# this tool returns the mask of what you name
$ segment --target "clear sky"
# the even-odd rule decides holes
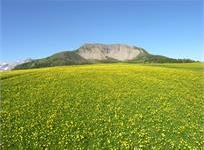
[[[1,0],[1,37],[2,41],[1,52],[1,61],[11,61],[28,58],[38,58],[45,57],[57,52],[64,50],[72,50],[76,49],[85,43],[122,43],[142,47],[151,53],[163,55],[176,58],[190,58],[198,60],[204,60],[203,54],[204,46],[203,26],[204,26],[203,0],[121,0],[75,0]]]

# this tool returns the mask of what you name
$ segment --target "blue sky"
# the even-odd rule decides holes
[[[1,30],[2,34],[1,61],[12,61],[29,57],[34,58],[38,58],[45,57],[57,52],[65,50],[73,50],[85,43],[121,43],[143,47],[151,53],[164,55],[176,58],[190,58],[200,60],[204,60],[203,55],[204,46],[203,25],[204,27],[203,16],[203,0],[133,0],[129,1],[123,0],[116,0],[112,1],[108,0],[78,0],[74,1],[68,0],[1,0]]]

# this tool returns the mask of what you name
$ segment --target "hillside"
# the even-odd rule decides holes
[[[178,59],[170,58],[165,56],[157,55],[147,54],[149,55],[144,55],[140,56],[135,59],[127,61],[125,62],[134,63],[189,63],[196,62],[196,61],[189,59]]]
[[[124,44],[109,44],[111,45],[103,44],[83,44],[79,49],[72,51],[68,51],[55,54],[46,58],[41,59],[33,60],[29,62],[17,65],[14,69],[22,69],[37,68],[54,66],[75,65],[83,64],[106,63],[120,62],[139,63],[177,63],[194,62],[194,61],[187,59],[176,59],[165,57],[166,56],[153,55],[146,51],[145,49],[133,46],[129,46]]]
[[[70,65],[77,64],[88,64],[89,62],[85,59],[76,53],[74,52],[65,51],[67,52],[63,52],[57,53],[53,55],[46,58],[41,59],[33,60],[29,62],[21,64],[16,66],[15,69],[20,69],[37,68],[45,67],[58,66]]]
[[[82,65],[35,69],[21,70],[6,72],[1,73],[1,93],[1,130],[0,134],[1,140],[1,149],[97,149],[203,149],[203,102],[204,98],[203,93],[203,64],[197,63],[192,64],[144,64],[140,65],[130,64]]]

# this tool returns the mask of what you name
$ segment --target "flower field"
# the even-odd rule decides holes
[[[1,72],[1,118],[0,147],[2,150],[13,149],[98,149],[125,149],[146,150],[182,149],[197,150],[204,149],[204,99],[203,64],[198,63],[192,64],[174,64],[152,65],[118,64],[105,64],[57,67],[38,69],[24,70],[5,72]]]

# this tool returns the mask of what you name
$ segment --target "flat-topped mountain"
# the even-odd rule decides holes
[[[40,59],[36,59],[29,62],[23,63],[18,65],[13,69],[25,69],[32,68],[49,67],[53,66],[74,65],[83,64],[104,63],[123,62],[134,63],[162,63],[183,62],[181,63],[188,62],[195,62],[189,59],[176,59],[170,58],[163,56],[157,55],[153,55],[149,53],[144,49],[139,47],[133,46],[129,46],[125,44],[85,44],[76,50],[72,51],[66,51],[54,54],[48,57]]]
[[[104,44],[86,44],[82,46],[75,52],[78,54],[82,57],[89,60],[104,60],[113,59],[121,61],[130,60],[134,59],[140,55],[145,53],[145,51],[143,51],[143,49],[126,45],[124,44],[112,44],[108,45]]]

